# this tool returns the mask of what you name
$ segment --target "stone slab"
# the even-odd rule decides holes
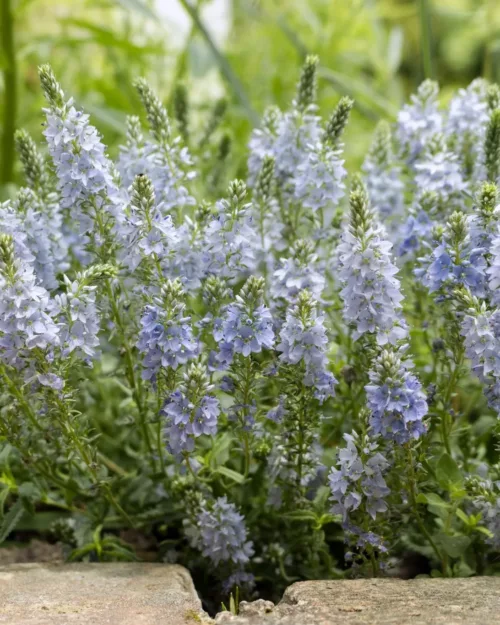
[[[189,572],[181,566],[176,565],[141,563],[106,563],[92,564],[81,563],[60,565],[26,564],[0,566],[0,624],[18,625],[194,625],[200,622],[204,616],[199,599],[193,585]]]
[[[216,624],[247,625],[500,625],[500,576],[452,579],[421,579],[407,580],[385,579],[299,582],[292,585],[285,591],[282,601],[273,609],[264,603],[241,604],[239,618],[222,613],[216,617]]]

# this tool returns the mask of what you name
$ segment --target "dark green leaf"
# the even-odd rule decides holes
[[[452,490],[463,485],[463,475],[453,458],[448,453],[443,453],[438,462],[436,469],[436,476],[440,485],[449,490]]]
[[[240,484],[244,483],[245,479],[244,475],[235,471],[224,466],[220,466],[214,471],[226,477],[227,477],[237,483]]]
[[[442,548],[450,557],[457,558],[463,555],[463,554],[470,544],[471,542],[470,537],[458,535],[456,536],[452,536],[448,535],[443,532],[439,532],[436,537],[438,543]]]
[[[315,522],[317,521],[317,517],[315,513],[309,510],[297,510],[289,512],[283,514],[284,518],[295,521],[306,521]]]
[[[10,534],[16,527],[24,513],[24,506],[20,497],[5,515],[2,522],[0,526],[0,544],[4,542]]]
[[[449,508],[450,504],[446,502],[438,495],[434,493],[420,493],[417,497],[417,503],[422,503],[430,505],[437,507]]]

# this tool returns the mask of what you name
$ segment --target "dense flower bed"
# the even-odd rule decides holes
[[[500,503],[496,416],[500,406],[500,241],[497,187],[500,163],[500,89],[479,79],[456,94],[446,109],[439,105],[437,84],[426,80],[393,125],[381,121],[360,173],[348,177],[344,164],[342,136],[354,102],[344,97],[325,123],[315,105],[316,59],[308,57],[290,110],[269,109],[250,139],[247,182],[231,181],[221,199],[214,199],[223,183],[229,140],[216,137],[222,110],[217,106],[200,139],[191,137],[181,105],[175,127],[162,104],[143,79],[135,84],[147,116],[148,130],[134,116],[117,162],[113,163],[89,118],[66,96],[47,65],[39,70],[45,97],[47,159],[25,132],[18,132],[17,143],[27,183],[14,200],[0,206],[0,450],[6,469],[1,501],[10,503],[0,534],[6,536],[23,514],[42,505],[61,510],[54,534],[73,548],[70,558],[134,558],[133,550],[116,536],[116,528],[129,526],[162,539],[158,550],[164,559],[180,561],[229,592],[239,585],[244,593],[276,586],[294,579],[356,574],[380,574],[410,551],[424,554],[434,575],[465,575],[496,570],[500,545]]]

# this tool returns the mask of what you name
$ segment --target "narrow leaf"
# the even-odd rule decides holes
[[[244,483],[245,479],[244,475],[235,471],[224,466],[221,466],[216,469],[215,473],[216,472],[230,479],[239,484]]]
[[[21,499],[18,499],[14,505],[10,509],[5,516],[2,523],[0,527],[0,545],[4,542],[10,534],[15,528],[19,522],[24,512],[23,504]]]

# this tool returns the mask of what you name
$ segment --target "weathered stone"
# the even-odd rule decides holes
[[[456,579],[423,579],[403,580],[387,579],[301,582],[294,584],[287,589],[281,601],[270,614],[256,617],[241,616],[238,620],[231,620],[231,625],[428,625],[497,625],[500,621],[500,577],[479,577]]]
[[[0,623],[12,625],[159,625],[194,625],[205,617],[188,571],[181,566],[143,563],[103,563],[99,564],[66,564],[60,565],[22,564],[0,567]]]
[[[52,544],[34,539],[28,545],[0,548],[0,566],[4,566],[8,564],[27,563],[31,562],[56,564],[64,562],[64,554],[62,545],[60,543]]]
[[[221,625],[233,623],[238,623],[250,620],[270,614],[274,609],[274,604],[270,601],[259,599],[258,600],[251,602],[242,601],[239,605],[239,615],[237,616],[228,611],[221,612],[216,615],[215,620],[216,625]]]

